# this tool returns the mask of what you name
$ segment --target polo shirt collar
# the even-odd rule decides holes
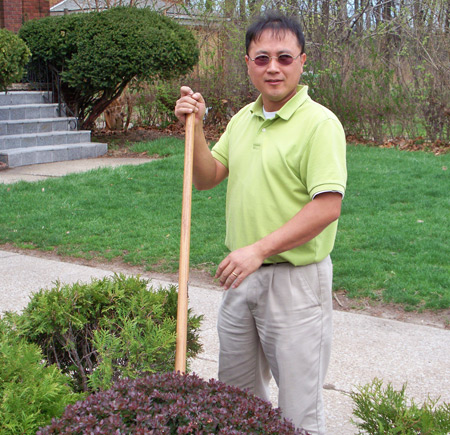
[[[304,85],[298,85],[296,95],[289,100],[277,113],[277,117],[279,117],[287,121],[301,105],[309,98],[308,93],[308,86]],[[265,119],[263,113],[263,109],[262,96],[260,95],[254,103],[250,106],[250,112],[254,115]]]

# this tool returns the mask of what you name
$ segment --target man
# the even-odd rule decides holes
[[[332,267],[329,255],[333,247],[346,181],[345,134],[335,115],[309,98],[307,87],[298,85],[306,59],[304,38],[300,26],[295,20],[276,13],[267,13],[247,30],[245,59],[251,80],[261,95],[232,118],[218,143],[210,151],[205,140],[202,121],[205,113],[205,102],[202,95],[183,85],[175,110],[176,116],[184,123],[186,114],[195,112],[194,184],[198,190],[211,189],[228,177],[226,216],[227,228],[226,243],[231,252],[219,265],[216,276],[226,291],[219,311],[218,326],[220,344],[219,379],[226,383],[249,389],[261,398],[268,400],[268,382],[272,373],[279,388],[279,404],[284,416],[313,434],[325,434],[322,389],[330,355],[332,302],[331,297]]]

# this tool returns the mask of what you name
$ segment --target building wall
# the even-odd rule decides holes
[[[49,15],[49,0],[0,0],[0,27],[5,28],[16,33],[24,22],[36,18],[43,17]]]

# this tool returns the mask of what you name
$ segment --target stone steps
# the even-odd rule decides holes
[[[47,93],[32,91],[13,91],[6,93],[0,93],[0,161],[10,167],[15,167],[36,164],[96,157],[107,153],[107,144],[99,143],[92,143],[90,140],[91,132],[77,130],[77,120],[73,117],[58,117],[58,104],[46,103]]]
[[[0,106],[0,120],[8,121],[13,120],[34,119],[56,117],[58,116],[58,104],[51,104],[41,103],[43,104],[8,105]]]
[[[39,146],[23,148],[17,148],[0,151],[0,162],[5,162],[10,168],[14,167],[45,163],[74,160],[97,157],[106,153],[107,149],[107,144],[101,143],[95,143],[90,142],[83,143],[60,145],[55,145]]]
[[[55,132],[43,133],[37,133],[13,135],[0,136],[0,150],[19,148],[24,148],[40,146],[57,145],[61,145],[75,143],[90,142],[91,131],[53,131]]]
[[[41,104],[46,101],[47,92],[31,91],[14,91],[5,93],[5,92],[0,93],[0,106],[18,105],[33,104]]]
[[[76,130],[77,120],[75,117],[58,117],[54,118],[49,118],[17,120],[0,121],[0,136],[7,135],[13,135],[35,133],[45,133],[57,131],[65,131]]]

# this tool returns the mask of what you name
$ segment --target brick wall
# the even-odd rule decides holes
[[[0,0],[0,27],[5,28],[12,31],[17,32],[23,23],[31,19],[43,17],[49,15],[49,0]]]

